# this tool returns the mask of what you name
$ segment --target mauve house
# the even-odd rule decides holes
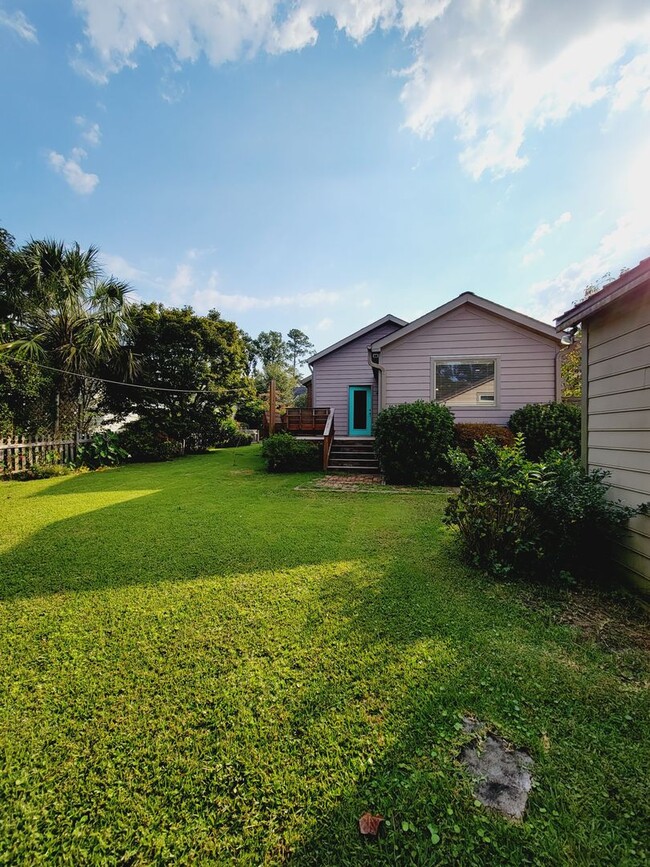
[[[307,359],[312,372],[307,380],[310,406],[333,409],[336,439],[371,437],[376,414],[387,406],[419,400],[437,400],[449,406],[458,421],[506,424],[514,410],[530,402],[545,403],[561,399],[560,338],[554,327],[514,311],[469,292],[465,293],[409,324],[391,315],[384,317]]]

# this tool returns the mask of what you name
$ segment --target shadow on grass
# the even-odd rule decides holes
[[[125,749],[120,773],[128,775],[130,791],[122,837],[98,809],[98,828],[108,836],[113,862],[132,849],[144,863],[156,863],[155,838],[165,834],[177,863],[191,863],[191,853],[219,844],[220,863],[292,863],[301,865],[633,863],[629,813],[642,801],[641,723],[619,736],[625,715],[633,719],[632,696],[615,686],[600,657],[594,662],[587,647],[577,650],[568,630],[548,625],[540,614],[523,610],[515,590],[498,588],[461,564],[439,522],[440,505],[428,499],[295,493],[296,477],[269,477],[257,472],[256,458],[235,452],[70,479],[35,491],[29,503],[47,504],[50,521],[0,559],[4,597],[97,589],[254,572],[255,578],[203,595],[170,638],[158,621],[149,625],[148,658],[158,674],[154,679],[140,670],[139,611],[120,655],[122,669],[108,661],[115,688],[127,690],[126,702],[149,700],[155,713],[133,729],[132,753]],[[534,754],[540,786],[524,826],[487,816],[474,805],[470,786],[455,762],[463,736],[458,727],[462,714],[473,713]],[[383,840],[369,845],[359,838],[356,820],[369,809],[392,822]],[[91,788],[80,778],[72,788],[75,798],[101,804],[105,784]],[[97,493],[154,492],[106,507],[94,507]],[[129,811],[151,789],[156,798],[138,825]],[[75,502],[81,514],[57,520],[57,508]],[[114,706],[100,693],[96,710],[112,715]],[[119,738],[128,743],[127,718],[117,715]],[[185,665],[171,690],[168,677],[179,659]],[[57,835],[56,819],[75,812],[67,801],[59,814],[49,813]],[[232,629],[222,614],[222,600],[233,608]],[[90,770],[102,776],[106,765],[91,757]],[[299,566],[312,566],[311,575],[290,573]],[[80,723],[80,742],[87,736],[86,722]]]
[[[597,665],[588,672],[589,648],[576,648],[568,630],[547,627],[542,616],[522,614],[516,591],[508,596],[459,561],[447,540],[435,546],[427,564],[405,556],[388,564],[380,581],[354,590],[339,578],[321,587],[341,629],[335,643],[349,649],[358,648],[360,665],[336,683],[324,678],[294,706],[295,726],[305,726],[305,734],[357,704],[359,728],[367,728],[366,751],[360,751],[358,737],[349,758],[357,771],[334,807],[318,815],[286,861],[298,865],[456,864],[460,865],[585,863],[623,863],[634,851],[634,834],[643,839],[643,818],[631,812],[643,788],[632,776],[642,752],[625,754],[622,741],[612,743],[611,731],[621,729],[623,714],[607,674]],[[470,780],[457,761],[462,744],[472,738],[462,730],[461,719],[468,714],[484,720],[534,755],[536,783],[525,824],[508,821],[475,803]],[[358,818],[367,811],[384,816],[388,824],[379,840],[368,842],[358,833]],[[586,815],[581,804],[586,797],[591,808]],[[628,732],[628,746],[634,745],[635,733]],[[548,756],[548,738],[555,748]],[[595,762],[587,757],[596,750]]]

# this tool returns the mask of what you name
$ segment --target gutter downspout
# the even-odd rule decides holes
[[[380,352],[374,353],[372,351],[370,346],[368,349],[368,362],[371,367],[372,368],[378,371],[378,382],[379,386],[378,391],[378,414],[384,408],[385,400],[385,372],[384,367],[377,362],[373,361],[373,354],[380,358]]]
[[[308,367],[312,378],[311,387],[311,398],[312,410],[316,406],[315,399],[315,383],[313,365],[310,363],[308,363]]]
[[[562,362],[561,358],[563,353],[569,351],[575,342],[575,335],[578,329],[578,325],[564,332],[561,338],[561,344],[555,355],[555,402],[562,402],[563,382],[561,366]]]

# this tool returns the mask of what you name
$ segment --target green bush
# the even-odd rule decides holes
[[[171,437],[163,431],[155,428],[147,419],[139,419],[126,425],[120,432],[118,436],[119,446],[128,453],[133,461],[138,462],[165,461],[171,460],[182,455],[184,451],[182,442]]]
[[[532,460],[539,460],[551,449],[569,453],[577,458],[580,454],[581,430],[581,410],[577,405],[558,403],[548,404],[528,404],[515,411],[509,419],[508,426],[514,435],[523,433],[527,456]]]
[[[243,432],[238,423],[232,418],[225,418],[220,421],[215,436],[214,445],[221,448],[228,447],[234,447],[246,445],[250,445],[252,441],[252,435]]]
[[[277,433],[264,440],[262,444],[262,456],[269,472],[288,472],[317,470],[321,468],[321,454],[320,449],[315,443],[299,439],[287,433]]]
[[[472,460],[458,448],[450,453],[450,460],[461,481],[460,492],[449,499],[445,520],[459,529],[464,546],[474,563],[496,576],[513,576],[548,581],[571,578],[597,580],[603,577],[612,545],[626,534],[628,518],[640,511],[606,499],[605,471],[597,470],[587,474],[574,458],[558,452],[549,451],[544,462],[533,462],[526,457],[523,437],[518,434],[513,447],[502,447],[489,439],[476,443],[476,457]]]
[[[457,423],[455,426],[455,442],[457,447],[461,449],[464,453],[471,457],[475,455],[475,444],[487,438],[493,439],[497,444],[503,446],[514,444],[514,436],[511,430],[507,427],[502,425],[483,423]]]
[[[75,468],[70,465],[62,463],[36,463],[18,472],[10,473],[4,469],[1,478],[6,481],[30,481],[60,477],[70,475],[75,472]]]
[[[393,484],[417,485],[446,483],[449,477],[449,465],[447,454],[454,442],[454,418],[450,410],[442,404],[431,402],[417,401],[413,403],[391,406],[379,413],[376,423],[375,447],[380,466],[387,482]]]
[[[96,433],[91,437],[90,441],[79,447],[77,451],[76,462],[77,466],[85,466],[92,470],[102,466],[109,466],[118,464],[128,459],[130,454],[121,446],[117,434],[109,431]]]

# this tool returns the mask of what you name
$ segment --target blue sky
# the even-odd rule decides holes
[[[0,0],[0,72],[3,84],[3,134],[0,138],[0,222],[18,238],[52,236],[100,246],[108,270],[129,281],[140,298],[218,310],[254,335],[261,329],[303,328],[320,348],[388,312],[410,320],[468,289],[548,321],[578,297],[586,284],[650,254],[650,6],[646,0],[501,0],[298,0],[290,5],[269,0],[61,0]]]

